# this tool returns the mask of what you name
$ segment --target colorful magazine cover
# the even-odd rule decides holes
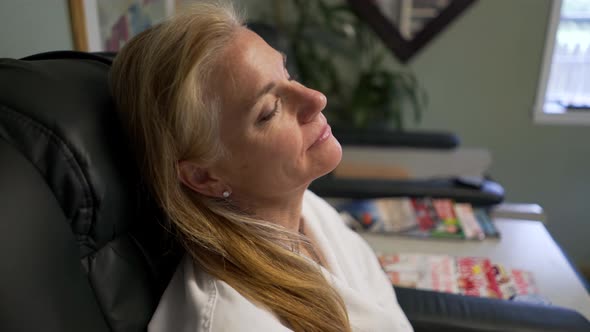
[[[476,257],[457,257],[456,260],[457,275],[460,293],[464,295],[467,295],[483,297],[502,298],[501,292],[496,281],[496,275],[490,260],[486,258]]]
[[[449,199],[433,199],[432,202],[435,211],[439,218],[438,223],[431,233],[431,236],[435,237],[452,238],[464,238],[464,234],[458,219],[454,211],[454,202]]]
[[[496,282],[500,290],[501,296],[504,299],[509,299],[518,293],[516,288],[511,278],[511,271],[505,269],[503,265],[499,264],[493,264],[493,270]]]
[[[475,239],[484,239],[487,235],[495,237],[500,235],[485,211],[480,209],[476,210],[472,208],[470,204],[462,203],[457,203],[449,199],[434,199],[428,198],[389,198],[356,200],[340,205],[338,209],[342,217],[350,227],[358,231],[392,233],[410,236],[428,238]]]
[[[455,203],[451,200],[441,199],[421,198],[423,199],[414,199],[412,203],[415,211],[418,227],[403,232],[403,235],[428,238],[442,238],[463,239],[464,235],[453,208]]]
[[[456,277],[455,262],[453,257],[445,255],[400,254],[394,254],[390,255],[379,255],[380,263],[393,285],[404,287],[440,291],[438,292],[458,293],[458,287]]]
[[[420,231],[430,232],[435,226],[438,222],[438,216],[432,204],[432,200],[428,198],[412,198],[411,201],[412,205]]]
[[[495,277],[497,283],[503,299],[512,299],[517,296],[528,295],[535,295],[539,293],[536,283],[531,272],[518,269],[507,269],[501,264],[493,264],[493,270]]]
[[[485,235],[477,220],[470,204],[464,203],[456,203],[454,206],[454,211],[463,231],[463,233],[466,239],[477,239],[481,240],[485,238]]]
[[[407,198],[390,198],[387,199],[356,200],[339,207],[341,214],[344,212],[351,216],[358,224],[362,230],[374,232],[401,232],[415,227],[418,225],[412,205],[411,200]]]
[[[500,234],[490,217],[488,213],[485,209],[473,209],[473,211],[479,224],[485,235],[487,237],[499,238]]]
[[[500,264],[496,264],[487,258],[477,257],[456,257],[445,255],[437,255],[402,253],[395,254],[378,254],[380,264],[393,285],[397,286],[429,290],[474,296],[514,300],[518,298],[522,299],[530,297],[537,299],[541,298],[531,272],[518,269],[507,269]]]

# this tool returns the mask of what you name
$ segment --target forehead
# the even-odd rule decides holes
[[[261,56],[272,56],[277,52],[265,42],[259,35],[244,27],[237,28],[237,30],[222,55],[225,60],[224,66],[229,66],[241,64],[253,64]]]
[[[255,97],[257,91],[274,78],[277,74],[277,68],[282,69],[277,64],[282,64],[282,55],[267,44],[260,36],[248,29],[242,27],[238,29],[228,45],[220,55],[218,69],[215,74],[219,79],[215,90],[222,94],[222,100],[235,100],[242,103],[247,102],[252,102]]]

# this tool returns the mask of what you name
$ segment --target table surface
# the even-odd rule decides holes
[[[549,300],[552,304],[576,310],[590,320],[590,295],[558,246],[542,223],[538,221],[514,219],[494,219],[495,223],[501,234],[501,239],[486,239],[482,241],[465,241],[442,239],[424,239],[368,233],[361,233],[375,251],[386,253],[410,253],[443,254],[459,256],[477,256],[486,257],[509,268],[515,268],[527,270],[532,272],[541,295]]]

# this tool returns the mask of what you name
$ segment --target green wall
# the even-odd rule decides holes
[[[505,187],[508,201],[521,202],[536,202],[543,206],[548,217],[548,229],[579,266],[590,266],[590,127],[576,126],[538,125],[533,123],[532,115],[538,82],[550,5],[549,0],[480,0],[454,24],[417,56],[410,65],[429,93],[431,104],[420,127],[447,129],[459,134],[465,146],[481,146],[489,149],[493,157],[492,176]]]
[[[0,57],[8,57],[17,58],[45,51],[71,49],[73,44],[71,34],[68,9],[66,0],[0,0]]]

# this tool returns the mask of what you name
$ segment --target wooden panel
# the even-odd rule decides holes
[[[88,51],[88,44],[86,32],[86,22],[84,12],[84,5],[83,0],[69,0],[69,8],[71,24],[73,38],[75,49],[79,51]]]
[[[406,168],[390,165],[372,165],[364,163],[342,162],[333,172],[334,176],[341,178],[370,179],[409,179],[411,175]]]

